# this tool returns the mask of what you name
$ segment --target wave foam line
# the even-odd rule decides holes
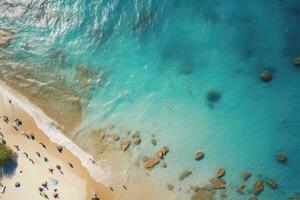
[[[78,146],[63,134],[59,129],[54,126],[54,124],[58,124],[54,120],[50,119],[41,109],[35,106],[25,97],[18,94],[17,92],[10,88],[4,83],[0,81],[0,91],[6,98],[10,99],[24,109],[26,113],[30,115],[34,120],[38,127],[49,137],[52,142],[56,143],[65,147],[71,152],[80,160],[82,164],[88,171],[91,176],[97,181],[101,182],[102,184],[109,185],[110,175],[111,173],[102,169],[101,170],[101,166],[96,165],[90,160],[94,158],[89,154],[84,151]]]

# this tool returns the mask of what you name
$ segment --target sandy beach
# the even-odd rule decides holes
[[[40,194],[38,188],[43,186],[41,184],[47,181],[48,185],[48,189],[44,189],[44,191],[50,199],[53,199],[54,189],[56,189],[60,199],[89,199],[94,191],[102,199],[113,199],[113,192],[103,185],[95,181],[89,174],[85,167],[83,167],[79,159],[63,147],[61,154],[57,149],[57,144],[54,144],[37,126],[32,117],[27,114],[21,107],[13,102],[10,103],[4,95],[0,93],[0,130],[3,134],[8,146],[12,148],[17,155],[16,165],[8,175],[3,177],[2,184],[6,186],[5,194],[0,194],[0,199],[43,199]],[[16,118],[20,119],[22,123],[17,130],[13,127]],[[34,139],[28,139],[25,134],[31,133],[34,135]],[[8,123],[4,122],[3,116],[7,116],[9,120]],[[16,182],[20,182],[20,188],[15,187]],[[57,164],[61,167],[61,171],[56,168]],[[53,184],[54,179],[58,181],[57,185]],[[53,173],[49,172],[49,168],[53,168]],[[15,145],[18,145],[18,151]],[[44,148],[41,143],[45,145]],[[70,166],[70,162],[73,167]]]

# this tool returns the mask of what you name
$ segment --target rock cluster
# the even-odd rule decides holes
[[[158,158],[163,159],[169,151],[169,148],[167,146],[163,146],[162,148],[157,150],[155,154]]]

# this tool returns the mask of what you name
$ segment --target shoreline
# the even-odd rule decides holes
[[[3,94],[5,93],[6,98],[8,98],[19,105],[26,113],[32,117],[40,130],[53,142],[57,144],[65,147],[80,160],[82,165],[86,168],[91,176],[97,181],[101,182],[106,185],[110,175],[105,175],[104,172],[100,171],[100,167],[96,166],[91,162],[92,156],[83,150],[66,136],[59,130],[59,125],[55,121],[50,118],[39,108],[31,103],[26,97],[22,96],[1,81],[0,82],[0,93]]]
[[[37,151],[49,158],[49,165],[52,161],[60,164],[65,174],[62,176],[55,174],[62,184],[62,191],[66,191],[66,194],[72,193],[80,191],[86,194],[77,194],[79,199],[83,199],[81,195],[85,195],[84,199],[90,199],[91,194],[94,192],[103,199],[113,199],[113,194],[108,187],[99,182],[91,175],[90,171],[91,167],[87,168],[82,161],[84,159],[88,159],[88,154],[85,153],[86,157],[76,155],[65,144],[66,141],[72,144],[65,136],[58,138],[51,138],[52,133],[58,134],[58,130],[53,128],[46,130],[36,119],[38,111],[32,112],[28,110],[33,108],[28,107],[29,103],[22,99],[17,97],[10,92],[9,92],[7,87],[0,85],[0,93],[1,115],[7,115],[11,121],[7,125],[1,118],[1,130],[8,145],[14,152],[18,153],[14,145],[16,141],[20,147],[20,150],[25,149],[32,158],[35,170],[37,171],[37,175],[45,178],[51,175],[45,167],[42,161],[38,161],[37,156],[34,151]],[[31,178],[31,175],[27,174],[27,176],[22,178],[26,171],[30,171],[33,170],[30,162],[24,160],[25,155],[18,155],[16,168],[13,174],[8,177],[4,177],[2,183],[9,186],[4,194],[2,194],[4,199],[8,199],[15,198],[14,194],[18,196],[18,194],[10,190],[14,189],[13,183],[16,179],[20,179],[24,181]],[[11,123],[17,118],[20,118],[23,122],[23,124],[18,131],[13,128]],[[35,137],[35,141],[32,141],[21,135],[23,131],[27,133],[33,133]],[[56,149],[57,145],[61,145],[64,151],[60,154]],[[35,142],[41,142],[47,146],[47,149],[42,148],[41,145]],[[33,187],[25,189],[25,193],[32,189],[37,192],[37,189]],[[78,146],[75,153],[81,153],[83,152]],[[73,165],[74,169],[69,166],[69,162]],[[66,140],[54,141],[62,138]],[[11,105],[7,100],[12,100]],[[19,173],[24,170],[22,169],[25,168],[24,173]],[[53,164],[52,168],[55,168],[54,162]],[[50,131],[54,129],[56,132]],[[76,146],[74,143],[72,147]]]
[[[92,156],[83,150],[74,142],[61,132],[57,123],[51,119],[41,110],[30,102],[27,98],[22,96],[9,87],[4,84],[0,81],[0,105],[4,103],[9,106],[8,100],[12,100],[11,106],[12,105],[17,108],[18,111],[22,113],[21,119],[28,119],[33,127],[28,127],[29,133],[35,133],[35,135],[42,138],[43,142],[52,146],[52,151],[49,153],[57,159],[63,162],[68,167],[66,161],[71,157],[73,166],[81,166],[81,170],[78,174],[81,179],[87,181],[87,197],[84,199],[90,199],[90,197],[93,192],[97,193],[101,200],[127,200],[143,198],[145,200],[161,199],[163,195],[165,200],[167,196],[159,186],[152,182],[150,183],[146,176],[147,172],[139,168],[134,169],[135,173],[128,176],[127,174],[127,170],[123,171],[122,168],[114,165],[108,166],[108,163],[104,163],[103,170],[100,165],[104,160],[100,160],[95,164],[91,161],[94,161]],[[118,165],[125,164],[131,156],[125,155],[120,151],[116,153],[112,152],[106,156],[118,162]],[[61,158],[56,148],[57,144],[64,148],[64,155],[67,155],[66,158]],[[111,173],[117,173],[123,177],[125,172],[125,180],[121,179],[116,185],[113,178],[117,178]],[[4,119],[0,119],[1,125]],[[15,150],[11,143],[10,147]],[[15,119],[20,116],[14,116]],[[18,135],[17,138],[22,137]],[[28,139],[24,137],[25,141]],[[0,113],[2,115],[5,113]]]

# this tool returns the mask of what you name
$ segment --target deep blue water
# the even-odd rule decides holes
[[[48,1],[0,0],[0,25],[13,29],[17,32],[8,48],[12,55],[25,61],[45,62],[50,60],[58,68],[51,73],[63,74],[70,83],[77,63],[84,63],[90,67],[104,72],[105,78],[101,86],[95,87],[83,114],[83,121],[78,131],[94,126],[113,123],[121,127],[141,130],[142,137],[148,142],[151,134],[155,134],[160,145],[168,144],[171,151],[166,160],[169,170],[155,169],[150,173],[156,176],[175,183],[177,174],[184,169],[192,169],[193,175],[184,181],[176,184],[184,187],[191,183],[206,183],[217,168],[223,166],[226,170],[226,179],[228,183],[228,199],[245,199],[248,195],[240,195],[234,191],[241,181],[241,173],[245,168],[253,173],[246,190],[250,189],[255,179],[271,177],[279,184],[278,189],[274,191],[265,186],[265,191],[259,195],[259,199],[285,199],[292,194],[300,191],[300,78],[300,69],[293,66],[292,59],[300,53],[300,0],[280,0],[225,0],[221,1],[213,0],[161,0],[157,1],[145,0],[78,1],[58,0]],[[273,74],[272,82],[264,83],[259,78],[259,73],[264,69],[269,69]],[[211,90],[219,91],[221,96],[218,102],[210,103],[206,98],[206,93]],[[274,156],[280,151],[284,151],[288,157],[288,162],[284,165],[277,162]],[[199,162],[193,160],[194,151],[199,149],[205,152],[205,158]],[[151,145],[145,142],[141,146],[153,153]]]

